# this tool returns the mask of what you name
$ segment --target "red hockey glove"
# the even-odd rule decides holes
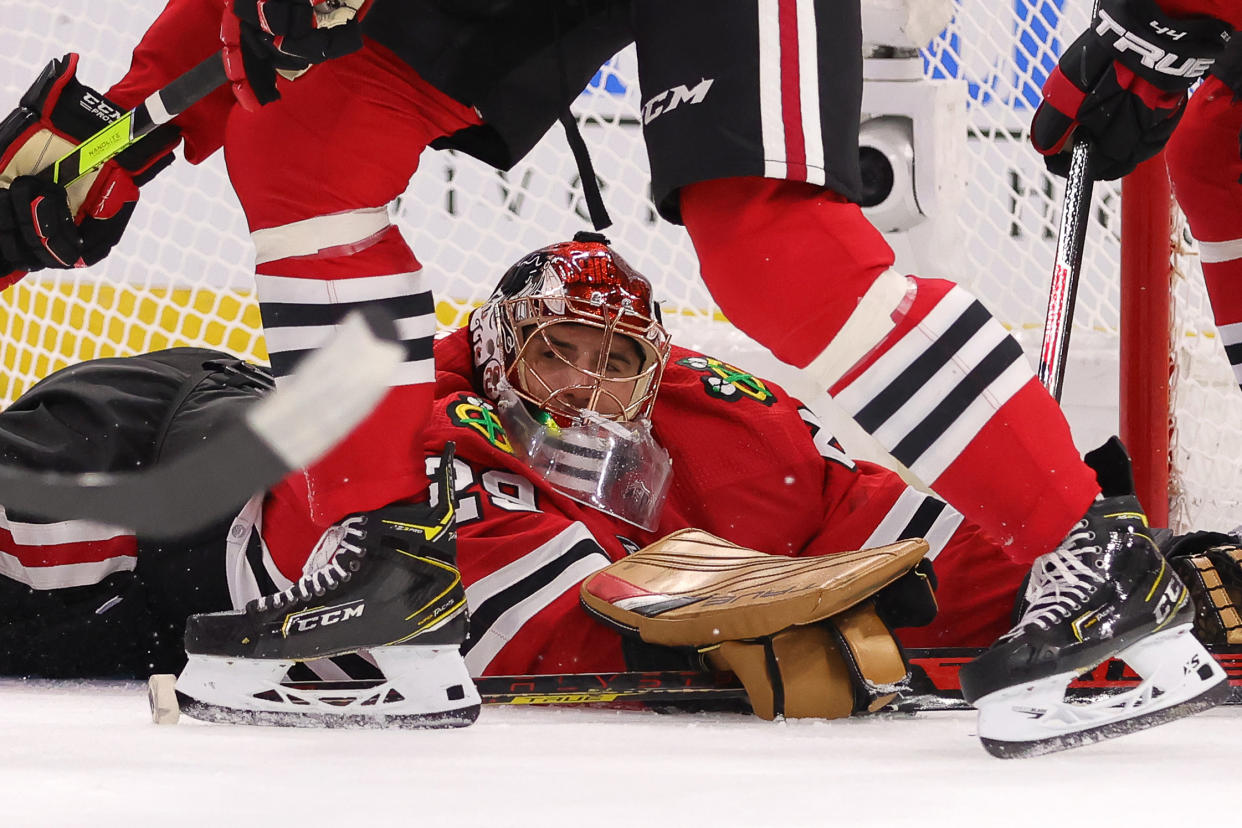
[[[161,127],[124,152],[66,188],[34,176],[123,113],[118,106],[75,78],[79,55],[71,54],[51,62],[22,98],[18,107],[0,123],[0,290],[32,270],[88,266],[103,259],[120,238],[136,204],[140,187],[173,161],[172,149],[179,139],[179,130],[169,125]]]
[[[309,0],[231,0],[222,19],[221,38],[224,44],[224,61],[236,98],[243,107],[252,111],[279,98],[276,83],[277,72],[291,81],[315,64],[351,53],[362,47],[360,24],[355,18],[364,0],[325,0],[317,4]]]
[[[1032,120],[1031,139],[1053,173],[1064,176],[1069,168],[1069,139],[1077,128],[1091,146],[1090,177],[1109,181],[1123,176],[1162,149],[1179,120],[1187,101],[1189,87],[1208,71],[1229,40],[1231,28],[1225,23],[1206,17],[1177,20],[1168,18],[1152,0],[1103,0],[1091,27],[1068,47],[1043,87],[1043,99]]]

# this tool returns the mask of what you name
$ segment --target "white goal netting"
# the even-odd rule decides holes
[[[31,276],[0,298],[0,328],[4,343],[0,404],[7,404],[37,379],[73,361],[184,344],[218,347],[261,362],[266,356],[252,282],[253,253],[240,209],[218,156],[197,168],[180,162],[148,186],[125,239],[107,260],[91,269]],[[944,213],[911,232],[890,236],[904,271],[953,278],[972,289],[1022,341],[1033,361],[1040,337],[1061,198],[1061,182],[1047,175],[1025,138],[1032,107],[1060,48],[1085,25],[1090,4],[1053,0],[959,1],[955,20],[921,55],[926,78],[957,79],[966,86],[968,129],[955,160],[965,191]],[[557,129],[526,160],[504,175],[461,155],[428,152],[406,194],[390,209],[433,279],[441,325],[453,328],[489,293],[500,273],[525,252],[589,227],[574,163]],[[802,395],[800,382],[723,321],[698,277],[696,260],[683,230],[661,222],[647,202],[647,165],[637,117],[640,103],[632,52],[624,52],[604,67],[575,105],[616,225],[607,232],[623,255],[654,281],[676,340],[774,377]],[[1239,395],[1211,323],[1192,240],[1181,240],[1177,286],[1174,515],[1177,524],[1229,529],[1242,521],[1242,478],[1234,458],[1242,442],[1231,416]],[[52,0],[0,0],[9,49],[0,59],[0,111],[12,106],[48,60],[70,50],[81,52],[80,77],[102,90],[125,72],[130,50],[163,0]],[[1117,429],[1119,186],[1096,185],[1064,401],[1081,449],[1093,447]],[[807,399],[831,417],[827,402]]]

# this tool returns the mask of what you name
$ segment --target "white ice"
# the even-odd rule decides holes
[[[1226,707],[1109,742],[1029,760],[994,760],[977,743],[972,712],[844,720],[768,723],[742,715],[486,707],[475,726],[451,731],[325,731],[204,724],[183,719],[177,726],[155,726],[149,719],[144,686],[137,683],[53,683],[0,681],[0,826],[40,826],[412,826],[416,828],[583,826],[674,828],[744,826],[1016,826],[1155,826],[1233,824],[1238,809],[1236,762],[1242,739],[1242,708]]]

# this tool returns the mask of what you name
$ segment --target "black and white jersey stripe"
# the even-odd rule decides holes
[[[1021,389],[1033,376],[1018,344],[972,295],[954,286],[923,319],[835,396],[836,401],[899,460],[920,479],[932,483],[956,458],[1003,404]]]
[[[942,500],[907,487],[864,543],[862,548],[870,548],[887,545],[904,539],[923,538],[928,542],[930,548],[926,558],[933,559],[939,555],[963,520],[963,516]]]
[[[495,571],[468,587],[466,593],[470,616],[470,636],[463,649],[466,665],[472,675],[481,675],[491,661],[527,622],[567,591],[576,590],[583,579],[608,565],[611,561],[583,523],[575,522],[548,541],[515,561]]]
[[[394,371],[392,386],[434,382],[433,342],[436,328],[435,305],[431,292],[423,289],[422,271],[410,273],[336,280],[323,280],[257,275],[256,280],[265,339],[273,372],[277,378],[289,375],[300,358],[330,338],[337,323],[350,311],[364,304],[385,309],[395,321],[399,337],[406,351],[404,362]]]
[[[809,408],[801,407],[797,410],[801,418],[807,426],[815,446],[819,454],[826,459],[840,464],[851,470],[857,466],[832,433],[826,430],[817,416]]]

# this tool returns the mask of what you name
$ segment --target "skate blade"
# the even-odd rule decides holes
[[[1029,684],[1001,690],[976,701],[980,741],[991,755],[1001,758],[1017,758],[1041,755],[1099,742],[1186,717],[1223,703],[1233,694],[1224,671],[1192,633],[1189,623],[1142,638],[1116,655],[1144,679],[1138,687],[1084,705],[1065,701],[1065,690],[1074,673],[1058,674]]]
[[[1005,759],[1033,757],[1057,752],[1108,740],[1134,732],[1174,721],[1209,709],[1227,701],[1232,693],[1228,681],[1222,680],[1199,695],[1182,703],[1129,718],[1040,740],[1022,741],[997,740],[980,736],[980,741],[987,752],[994,757]]]
[[[473,723],[478,717],[480,708],[477,704],[446,711],[412,714],[336,714],[314,711],[243,710],[204,702],[178,691],[176,697],[182,714],[200,721],[222,724],[337,729],[442,729],[464,727]]]
[[[329,728],[442,728],[466,726],[477,719],[481,701],[456,645],[404,645],[369,650],[383,679],[375,682],[328,682],[309,688],[283,682],[294,662],[287,660],[237,659],[191,654],[176,684],[176,699],[183,714],[204,721],[220,723]]]

